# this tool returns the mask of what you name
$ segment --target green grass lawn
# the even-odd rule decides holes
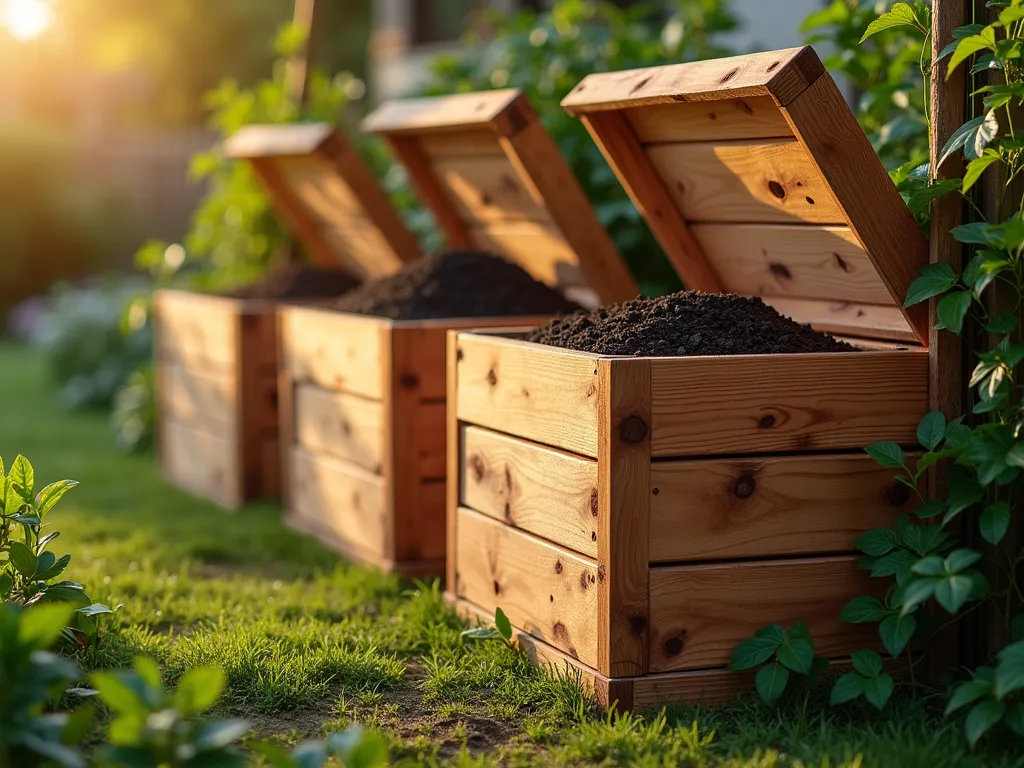
[[[54,549],[74,555],[69,577],[84,582],[95,600],[124,605],[99,645],[78,660],[84,668],[127,667],[138,653],[155,657],[170,680],[195,665],[218,664],[228,672],[228,689],[220,714],[247,717],[258,736],[293,742],[359,722],[388,734],[395,757],[414,765],[548,765],[829,766],[906,766],[972,768],[1024,765],[1024,754],[993,737],[971,752],[960,734],[960,722],[940,719],[942,700],[927,693],[899,693],[883,716],[858,705],[834,711],[821,694],[801,695],[774,709],[750,700],[715,710],[674,707],[636,717],[608,715],[595,709],[569,674],[537,671],[499,643],[465,647],[459,635],[464,626],[444,604],[439,585],[405,585],[370,570],[346,565],[311,539],[290,532],[280,523],[278,507],[262,503],[231,514],[164,484],[152,456],[126,456],[115,451],[104,415],[59,412],[42,360],[21,348],[0,345],[0,455],[8,462],[22,452],[34,463],[39,484],[69,477],[82,482],[57,508],[49,522],[62,534]]]

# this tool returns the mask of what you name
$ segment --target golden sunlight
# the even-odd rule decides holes
[[[0,0],[0,25],[6,28],[11,35],[22,40],[30,40],[45,32],[53,22],[53,15],[49,0]]]

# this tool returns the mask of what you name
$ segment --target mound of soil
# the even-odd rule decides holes
[[[749,298],[733,295],[683,291],[668,296],[651,299],[640,298],[556,319],[530,333],[526,340],[548,345],[600,354],[630,356],[701,356],[833,352],[857,351],[853,347],[781,315],[758,298]]]
[[[334,304],[334,308],[347,312],[377,316],[398,320],[411,320],[495,316],[543,315],[573,312],[580,309],[579,305],[567,299],[559,292],[536,280],[519,266],[499,257],[480,252],[466,250],[441,252],[419,259],[393,275],[367,283],[347,294]]]
[[[224,294],[229,297],[243,299],[304,299],[331,298],[345,294],[359,284],[358,280],[341,270],[324,269],[292,264],[281,264],[271,269],[261,281]]]

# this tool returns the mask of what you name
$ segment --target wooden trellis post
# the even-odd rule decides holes
[[[323,13],[323,4],[317,0],[296,0],[293,19],[295,25],[306,31],[306,42],[303,49],[290,63],[288,88],[289,92],[298,104],[305,105],[308,97],[309,75],[315,61],[318,39]]]

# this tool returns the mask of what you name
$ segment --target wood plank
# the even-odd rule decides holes
[[[295,389],[295,442],[312,453],[324,454],[353,463],[376,474],[381,474],[384,450],[384,406],[382,402],[348,394],[330,391],[311,384],[299,384]]]
[[[846,224],[842,209],[805,149],[796,140],[768,139],[725,142],[702,142],[648,145],[645,151],[676,205],[690,222],[777,223],[807,222],[825,224]]]
[[[379,557],[383,557],[387,522],[384,479],[352,464],[321,455],[316,456],[301,448],[295,447],[290,450],[290,503],[288,515],[311,520],[342,542]]]
[[[765,624],[778,623],[787,628],[797,621],[806,622],[814,639],[816,653],[826,657],[841,657],[861,648],[878,645],[876,626],[842,623],[839,618],[843,606],[856,595],[884,593],[885,586],[857,568],[857,556],[797,560],[764,561],[676,567],[653,567],[650,574],[651,628],[651,672],[661,672],[726,666],[736,646]]]
[[[662,247],[671,264],[686,286],[691,289],[713,292],[721,291],[721,282],[706,259],[700,246],[651,161],[625,117],[618,112],[594,112],[583,117],[582,121],[630,198]]]
[[[768,296],[763,300],[782,314],[822,332],[854,335],[863,337],[889,339],[916,345],[917,338],[900,309],[894,306],[870,305],[845,302],[835,302]]]
[[[916,426],[927,410],[927,354],[918,348],[905,351],[869,351],[846,353],[652,359],[652,454],[656,457],[846,449],[858,449],[878,440],[892,440],[909,445],[916,444]]]
[[[165,418],[161,424],[161,456],[164,473],[168,480],[198,496],[209,499],[228,509],[236,508],[241,502],[241,470],[237,462],[236,440],[226,433],[215,435]]]
[[[426,133],[419,137],[420,146],[424,154],[431,158],[448,158],[456,156],[502,156],[503,152],[496,135],[489,128],[471,128],[465,130],[431,133]]]
[[[243,502],[272,495],[279,489],[272,486],[274,478],[265,476],[263,462],[263,442],[268,432],[272,435],[276,432],[276,392],[266,390],[267,384],[274,385],[276,380],[267,376],[266,369],[268,365],[275,367],[276,339],[275,309],[273,304],[267,304],[262,311],[243,312],[238,317],[239,354],[236,363],[235,378],[238,383],[238,395],[234,404],[236,422],[238,429],[236,440],[237,459],[241,474],[241,493]]]
[[[895,481],[893,471],[877,465],[867,454],[844,454],[656,462],[651,466],[650,531],[650,561],[673,562],[851,552],[855,537],[872,528],[891,525],[898,514],[910,511],[919,503],[906,488]]]
[[[224,371],[233,374],[238,351],[237,317],[243,303],[235,299],[176,290],[162,290],[156,292],[154,300],[158,306],[159,323],[156,329],[156,344],[158,356],[179,362],[189,368]]]
[[[928,263],[928,243],[900,196],[832,78],[825,74],[782,111],[817,167],[837,197],[846,221],[870,255],[875,267],[897,306],[901,307],[911,282],[916,278],[921,267]],[[902,311],[919,339],[923,344],[928,342],[928,307],[922,303]]]
[[[455,405],[460,420],[594,458],[598,450],[598,387],[597,356],[481,334],[458,334],[458,399]]]
[[[260,468],[262,495],[267,498],[283,498],[281,480],[282,449],[278,434],[270,436],[264,436],[260,441],[259,463]]]
[[[489,220],[519,220],[524,219],[542,222],[550,222],[550,217],[542,199],[534,196],[531,189],[525,186],[505,155],[490,156],[458,157],[441,158],[434,161],[434,172],[442,185],[455,204],[460,216],[469,224]]]
[[[381,371],[386,351],[381,344],[380,328],[390,327],[385,319],[343,313],[329,310],[289,306],[280,308],[281,325],[282,365],[297,382],[308,381],[322,388],[339,391],[379,400],[383,397]]]
[[[447,418],[445,402],[421,402],[416,410],[413,426],[405,428],[415,431],[418,450],[418,475],[424,480],[443,480],[447,475],[446,440]]]
[[[470,127],[491,127],[500,132],[512,130],[515,121],[516,104],[521,98],[521,93],[517,88],[490,91],[456,94],[435,97],[409,98],[388,101],[381,105],[361,122],[363,132],[383,134],[420,133],[428,131],[460,131]]]
[[[500,606],[513,623],[590,666],[597,665],[598,608],[597,565],[592,559],[582,557],[465,508],[457,511],[456,595],[474,603],[492,614]]]
[[[777,104],[787,104],[824,73],[824,67],[810,46],[671,65],[636,69],[619,72],[590,74],[562,100],[562,106],[573,115],[632,106],[764,96],[771,96]]]
[[[327,123],[304,123],[285,125],[250,125],[244,126],[227,139],[223,146],[226,156],[238,159],[249,159],[255,157],[267,157],[291,155],[307,155],[316,152],[335,129]]]
[[[892,306],[891,297],[857,238],[848,227],[766,224],[697,224],[691,227],[713,269],[721,276],[723,289],[728,292],[751,296],[776,296],[874,304]]]
[[[446,594],[456,594],[456,555],[458,544],[458,512],[460,505],[460,471],[463,464],[463,456],[462,433],[457,412],[459,372],[458,362],[459,336],[457,331],[452,330],[447,332],[446,345],[446,475],[450,480],[446,482],[445,501],[445,532],[446,558],[444,578]]]
[[[520,265],[536,279],[554,287],[586,286],[587,282],[579,265],[578,256],[553,223],[526,220],[516,221],[501,220],[488,222],[471,228],[471,236],[475,247],[504,257]]]
[[[650,611],[648,583],[651,450],[651,359],[620,359],[599,360],[598,546],[599,550],[598,618],[599,628],[597,668],[601,674],[610,677],[645,674],[648,670]]]
[[[794,134],[771,96],[754,96],[750,97],[701,102],[658,104],[625,110],[625,114],[641,142],[648,143],[788,137]]]
[[[464,426],[461,431],[462,450],[457,475],[451,476],[459,488],[459,504],[592,558],[598,556],[598,473],[595,461],[472,426]]]
[[[180,363],[169,361],[158,361],[162,379],[158,402],[162,417],[169,418],[197,429],[215,433],[228,433],[237,427],[235,404],[238,393],[235,377],[228,373],[217,371],[204,372],[187,368]]]

